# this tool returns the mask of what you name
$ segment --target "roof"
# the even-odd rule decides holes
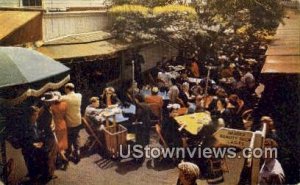
[[[71,35],[50,40],[45,42],[44,45],[44,46],[49,45],[59,45],[76,44],[80,44],[87,43],[91,42],[100,41],[111,39],[113,38],[111,34],[103,31],[95,31],[97,32],[92,32],[77,34]]]
[[[284,24],[280,24],[277,30],[276,34],[272,43],[270,44],[266,53],[266,60],[261,73],[300,73],[300,11],[291,11],[291,10],[287,12],[287,16],[284,20]]]
[[[263,69],[263,73],[300,73],[300,56],[267,56],[266,61],[267,61],[264,66]]]
[[[84,57],[99,56],[109,56],[116,53],[117,52],[125,49],[130,46],[128,45],[120,43],[119,43],[115,40],[112,40],[108,41],[102,41],[89,43],[81,44],[62,45],[46,46],[35,49],[38,51],[54,59],[67,59]]]
[[[60,60],[63,59],[68,59],[86,57],[95,57],[93,56],[100,57],[98,56],[105,57],[109,57],[113,55],[119,51],[125,50],[133,46],[135,46],[138,44],[126,43],[121,41],[114,38],[107,32],[100,31],[98,32],[94,32],[75,35],[72,35],[65,37],[53,40],[47,42],[41,47],[35,49],[38,51],[54,59]]]
[[[39,15],[40,15],[41,12],[39,11],[1,11],[0,9],[0,24],[2,25],[0,31],[0,40],[4,39],[4,38],[18,29]]]

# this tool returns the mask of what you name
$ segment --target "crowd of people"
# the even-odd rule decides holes
[[[88,121],[92,129],[101,137],[101,131],[105,125],[105,120],[102,115],[103,110],[114,105],[125,107],[132,105],[136,106],[135,114],[125,115],[130,118],[123,123],[129,132],[134,132],[136,137],[136,143],[144,147],[150,143],[150,131],[153,126],[159,138],[159,143],[164,147],[216,147],[216,142],[212,134],[222,127],[253,131],[259,130],[265,125],[267,129],[265,147],[280,147],[280,141],[276,134],[276,130],[271,117],[266,116],[260,117],[260,121],[256,124],[253,113],[263,90],[263,85],[259,83],[259,73],[256,72],[261,64],[254,58],[248,59],[240,54],[224,52],[214,60],[204,62],[195,54],[191,55],[185,60],[179,57],[173,57],[169,60],[165,56],[155,66],[147,77],[134,83],[124,83],[121,88],[116,90],[112,87],[105,88],[102,94],[89,97],[90,104],[81,112],[82,95],[75,92],[75,86],[71,83],[66,84],[64,88],[65,96],[58,91],[45,93],[41,100],[42,104],[31,106],[28,112],[28,122],[22,135],[22,150],[28,171],[28,176],[31,182],[47,182],[52,179],[56,168],[66,170],[70,160],[77,164],[80,160],[79,132],[82,128],[82,114]],[[205,177],[209,183],[219,183],[225,179],[216,178],[211,165],[211,159],[183,159],[189,162],[183,162],[178,165],[180,172],[177,184],[196,184],[196,180],[201,177]],[[204,112],[211,116],[211,122],[203,127],[195,136],[181,129],[175,118],[181,115],[190,114]],[[273,158],[265,158],[260,173],[260,184],[282,184],[284,180],[284,173],[277,159]],[[239,184],[249,184],[251,175],[245,161]],[[142,163],[145,159],[136,159],[137,163]],[[170,159],[177,163],[182,159]],[[140,70],[136,77],[141,78]],[[92,141],[94,139],[91,135],[88,140]],[[224,159],[212,159],[221,161]]]
[[[27,175],[29,184],[33,184],[38,183],[45,184],[53,178],[55,177],[54,172],[57,167],[58,160],[60,163],[60,168],[66,171],[70,158],[77,164],[80,160],[80,151],[78,139],[80,128],[81,130],[81,94],[74,92],[74,86],[71,82],[64,86],[65,95],[61,95],[58,91],[45,93],[41,100],[41,105],[34,105],[30,107],[27,113],[27,120],[24,126],[23,131],[21,136],[19,136],[22,152],[28,171]]]

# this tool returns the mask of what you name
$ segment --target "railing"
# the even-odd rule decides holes
[[[71,34],[75,34],[84,33],[102,30],[107,30],[110,26],[110,19],[105,12],[94,11],[92,12],[62,12],[50,13],[44,14],[43,21],[43,37],[45,41],[60,37],[66,36]]]

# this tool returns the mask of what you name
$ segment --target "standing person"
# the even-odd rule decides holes
[[[68,148],[68,137],[67,132],[66,117],[67,103],[65,102],[60,102],[59,100],[61,97],[61,93],[57,91],[52,93],[56,96],[57,96],[58,100],[55,101],[54,104],[51,105],[51,110],[53,115],[53,119],[55,124],[55,132],[57,139],[58,150],[61,157],[63,161],[63,165],[61,169],[66,170],[68,166],[68,160],[65,155],[65,152]]]
[[[142,70],[142,64],[146,63],[145,62],[144,58],[140,53],[139,55],[138,51],[135,51],[134,58],[134,68],[135,80],[138,84],[139,87],[141,87],[143,83]]]
[[[285,179],[285,175],[281,165],[277,159],[276,158],[275,151],[273,150],[266,150],[267,149],[276,149],[278,146],[276,141],[272,139],[267,138],[264,143],[265,148],[266,154],[264,155],[265,159],[265,160],[261,168],[259,175],[259,184],[262,185],[279,185],[284,184]]]
[[[55,101],[58,101],[58,97],[53,94],[52,92],[49,92],[44,94],[44,96],[40,99],[42,100],[44,104],[40,110],[39,115],[39,117],[37,121],[40,126],[44,131],[45,129],[44,136],[45,140],[44,142],[45,148],[44,146],[45,151],[47,154],[47,163],[45,167],[46,169],[47,167],[47,177],[45,178],[46,182],[52,179],[54,172],[56,168],[55,164],[57,155],[57,147],[54,134],[55,125],[54,125],[52,112],[51,107],[52,103],[53,105]]]
[[[137,108],[136,111],[136,122],[138,123],[136,131],[136,144],[140,145],[140,146],[144,147],[149,144],[150,140],[150,135],[151,121],[152,112],[150,107],[146,102],[145,104],[144,98],[141,94],[137,94],[135,98]],[[145,158],[144,157],[142,158],[137,160],[138,163],[142,163],[143,162]]]
[[[22,152],[27,169],[30,180],[31,183],[35,183],[46,178],[48,173],[47,168],[44,167],[47,166],[47,152],[45,152],[45,138],[43,133],[47,133],[45,131],[38,122],[39,114],[40,110],[39,108],[35,106],[31,106],[29,110],[27,123],[26,124],[24,128],[24,132],[22,134],[22,141],[24,142],[21,142]]]
[[[74,92],[75,86],[71,83],[67,83],[64,88],[66,95],[62,96],[61,101],[65,101],[67,105],[66,114],[66,118],[68,137],[68,148],[66,152],[66,156],[68,157],[73,153],[74,161],[76,164],[80,161],[79,140],[79,132],[81,128],[81,106],[82,96],[80,93],[76,93]],[[72,147],[74,147],[74,152],[72,149]]]

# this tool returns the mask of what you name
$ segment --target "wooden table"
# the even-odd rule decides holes
[[[211,117],[209,113],[205,112],[200,112],[202,113],[186,114],[188,115],[179,116],[175,117],[175,119],[180,126],[183,126],[183,130],[184,128],[185,130],[193,135],[197,135],[197,133],[201,130],[203,126],[210,123],[211,119]]]

